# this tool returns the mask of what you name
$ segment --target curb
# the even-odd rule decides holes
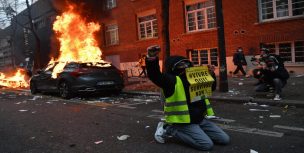
[[[218,96],[212,96],[211,95],[210,100],[217,101],[221,102],[242,103],[242,104],[250,102],[253,103],[261,104],[273,106],[285,106],[287,105],[294,106],[302,108],[304,108],[304,102],[299,101],[295,100],[286,100],[284,99],[279,101],[275,101],[270,99],[266,99],[247,97],[236,97]],[[158,92],[140,91],[122,91],[122,93],[126,94],[139,95],[158,96],[160,96],[160,93]]]
[[[141,95],[156,96],[160,96],[160,93],[158,92],[142,91],[123,91],[120,93],[125,94],[137,95]]]

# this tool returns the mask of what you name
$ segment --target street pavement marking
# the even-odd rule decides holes
[[[118,106],[118,107],[130,109],[136,109],[136,107],[128,106],[130,105],[122,105]]]
[[[152,112],[159,113],[163,113],[163,111],[161,110],[152,110]]]
[[[136,105],[144,104],[153,103],[153,101],[151,102],[145,101],[147,102],[141,102],[128,104],[129,106]]]
[[[304,128],[295,127],[287,126],[279,125],[275,125],[272,127],[276,128],[290,130],[299,131],[304,132]]]
[[[163,118],[163,115],[149,115],[146,117],[159,119]]]
[[[223,129],[239,132],[247,133],[251,134],[255,134],[267,136],[276,137],[281,137],[285,134],[284,133],[276,132],[272,131],[262,130],[255,128],[250,128],[238,126],[234,126],[221,124],[216,124],[219,126]]]
[[[216,118],[214,119],[210,119],[213,121],[218,121],[222,122],[229,123],[235,122],[235,120],[222,118]]]

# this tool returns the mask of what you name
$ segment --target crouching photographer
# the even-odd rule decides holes
[[[273,55],[269,54],[269,50],[266,48],[261,48],[261,53],[259,58],[252,58],[251,61],[254,62],[258,63],[258,68],[253,70],[253,76],[259,80],[260,81],[256,84],[255,91],[260,92],[268,92],[270,87],[274,87],[275,95],[274,100],[281,100],[281,97],[282,89],[287,83],[288,77],[289,79],[289,74],[284,65],[284,61],[282,59],[279,55]]]

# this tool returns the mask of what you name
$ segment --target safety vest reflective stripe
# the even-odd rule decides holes
[[[166,112],[181,111],[188,111],[188,106],[186,105],[180,105],[182,106],[177,106],[165,107],[164,110]]]
[[[172,115],[189,115],[189,111],[188,110],[186,111],[175,111],[169,112],[165,112],[165,115],[171,116]]]
[[[179,101],[181,102],[177,102],[165,103],[165,106],[169,107],[174,106],[178,106],[185,105],[186,101]]]

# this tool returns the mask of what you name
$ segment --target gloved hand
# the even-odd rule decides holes
[[[157,57],[160,51],[160,47],[157,45],[152,45],[154,46],[149,46],[147,49],[147,57]]]

